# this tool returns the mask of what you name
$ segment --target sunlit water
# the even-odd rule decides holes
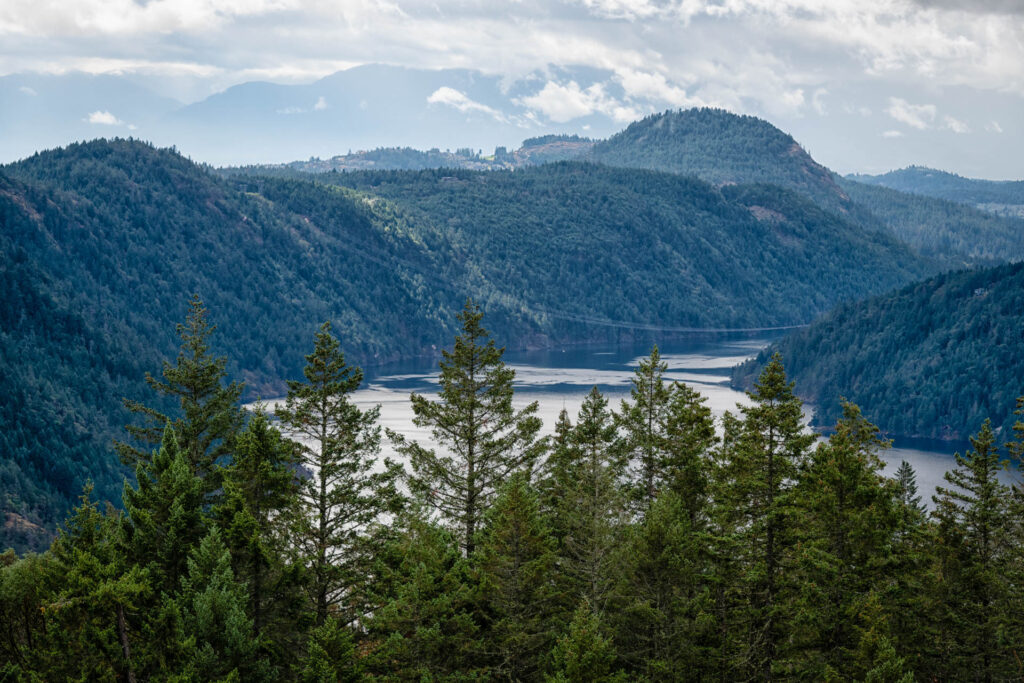
[[[504,359],[515,371],[515,405],[520,408],[536,400],[544,424],[543,433],[551,433],[562,409],[566,409],[574,421],[586,394],[596,385],[608,399],[611,408],[618,409],[623,399],[628,399],[634,372],[641,359],[650,354],[647,346],[623,346],[615,347],[575,346],[545,351],[505,353]],[[729,387],[730,370],[733,366],[755,355],[776,337],[721,335],[667,343],[660,347],[661,356],[668,366],[665,379],[685,382],[705,396],[717,422],[726,410],[736,411],[737,404],[749,404],[748,396]],[[423,443],[431,441],[429,431],[415,426],[409,398],[411,391],[436,399],[439,369],[436,361],[421,359],[368,370],[363,387],[354,394],[354,401],[364,409],[379,405],[382,425]],[[920,493],[925,503],[930,504],[935,487],[943,483],[943,474],[954,465],[953,452],[965,450],[966,444],[937,441],[903,441],[880,454],[890,476],[904,459],[915,468]],[[382,449],[386,455],[395,456],[385,437]]]

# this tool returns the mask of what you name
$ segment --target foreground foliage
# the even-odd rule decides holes
[[[462,331],[442,365],[440,403],[414,397],[422,421],[451,437],[417,449],[407,499],[399,495],[398,466],[377,463],[377,415],[350,404],[361,373],[346,364],[329,326],[317,333],[303,381],[294,382],[276,423],[259,409],[220,442],[231,446],[216,471],[223,488],[210,492],[206,454],[185,446],[201,411],[166,420],[159,447],[138,463],[138,484],[124,487],[125,513],[98,503],[88,487],[52,547],[40,554],[0,554],[0,680],[246,681],[467,680],[552,681],[807,680],[1011,680],[1021,677],[1020,643],[1024,641],[1024,487],[998,478],[1007,464],[988,421],[938,489],[930,516],[919,502],[913,470],[904,463],[895,480],[884,477],[878,451],[887,444],[854,404],[845,403],[831,440],[820,444],[802,427],[802,406],[778,356],[771,358],[739,412],[725,414],[721,441],[703,398],[682,384],[666,383],[657,349],[637,368],[632,397],[615,412],[596,388],[586,399],[575,424],[564,412],[552,439],[538,440],[533,409],[511,410],[513,372],[481,326],[480,311],[470,302],[460,317]],[[481,488],[458,486],[447,500],[472,493],[472,514],[437,503],[440,487],[471,478],[470,454],[483,455],[481,472],[502,472]],[[1024,422],[1017,421],[1007,451],[1018,460],[1024,452]],[[215,373],[220,363],[211,356],[203,364]]]

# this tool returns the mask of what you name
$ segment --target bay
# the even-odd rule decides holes
[[[574,346],[538,351],[508,351],[503,358],[515,371],[515,406],[523,407],[534,401],[538,403],[545,434],[551,433],[562,408],[574,419],[586,395],[594,385],[601,389],[615,410],[629,395],[633,374],[641,359],[649,355],[650,345],[633,344],[620,346]],[[775,334],[707,334],[684,338],[677,337],[660,345],[659,350],[668,367],[665,379],[685,382],[705,396],[718,423],[726,410],[736,411],[738,405],[750,404],[746,394],[731,388],[729,383],[731,367],[753,356],[779,336]],[[413,425],[409,396],[413,391],[436,399],[439,373],[437,359],[417,359],[410,361],[369,369],[363,387],[353,395],[355,402],[365,409],[380,404],[382,425],[425,443],[430,441],[429,431]],[[943,474],[954,465],[954,453],[970,447],[966,442],[900,439],[881,453],[886,475],[892,475],[904,459],[916,470],[920,496],[929,507],[936,486],[943,484]],[[394,454],[385,438],[383,449],[386,454]],[[863,407],[866,415],[870,418],[870,407]]]

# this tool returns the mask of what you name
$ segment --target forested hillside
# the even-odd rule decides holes
[[[991,417],[997,438],[1008,439],[1014,422],[1013,400],[1024,392],[1024,329],[1020,323],[1024,306],[1024,264],[1015,264],[988,269],[948,273],[866,301],[842,305],[805,329],[790,334],[753,361],[736,369],[734,381],[746,385],[776,350],[781,353],[802,394],[815,405],[815,423],[824,427],[836,421],[840,396],[863,406],[867,416],[889,434],[962,439],[978,429],[984,419]]]
[[[4,387],[3,514],[14,513],[4,543],[50,528],[90,475],[104,497],[115,490],[120,473],[109,445],[126,418],[118,400],[144,392],[144,372],[156,372],[177,346],[174,328],[192,294],[198,294],[214,314],[220,342],[230,351],[229,373],[247,384],[246,397],[279,395],[301,366],[303,342],[319,322],[332,319],[350,357],[363,363],[430,353],[449,331],[453,313],[469,295],[488,307],[493,326],[513,346],[635,338],[646,327],[757,327],[805,323],[835,304],[906,283],[928,272],[929,265],[886,235],[872,234],[829,215],[796,195],[769,186],[715,188],[702,182],[668,174],[569,163],[501,173],[441,172],[324,175],[348,187],[274,178],[217,178],[173,152],[130,141],[97,142],[46,152],[4,168],[1,195],[4,285],[29,304],[8,305],[2,337],[5,353]]]
[[[888,226],[896,236],[926,256],[942,260],[951,266],[970,264],[994,264],[1001,261],[1024,259],[1024,219],[1010,216],[998,216],[968,205],[844,179],[840,179],[840,185],[853,201],[870,211]]]

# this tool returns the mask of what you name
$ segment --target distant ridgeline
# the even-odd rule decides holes
[[[890,434],[942,438],[965,438],[979,429],[984,419],[990,417],[1001,443],[1012,436],[1014,400],[1024,392],[1024,263],[986,269],[947,273],[859,303],[843,304],[803,330],[791,334],[734,372],[734,385],[747,387],[774,352],[779,350],[799,393],[815,405],[815,424],[822,426],[832,425],[841,413],[840,396],[863,407],[866,416]]]
[[[965,178],[955,174],[918,166],[913,166],[879,175],[848,175],[849,179],[861,183],[881,186],[904,192],[938,198],[969,205],[997,214],[1024,217],[1024,181],[995,181]]]
[[[173,152],[128,140],[90,142],[46,152],[0,169],[0,264],[4,293],[0,378],[2,546],[38,547],[91,477],[100,496],[116,500],[122,473],[110,445],[128,419],[119,401],[146,393],[145,372],[156,374],[178,346],[174,331],[193,292],[203,298],[217,327],[214,346],[229,358],[229,375],[246,382],[248,398],[281,395],[284,379],[298,377],[310,338],[320,321],[332,319],[349,357],[362,364],[433,353],[468,295],[485,307],[493,330],[514,347],[654,337],[644,327],[748,327],[803,324],[843,300],[867,296],[923,277],[932,266],[886,233],[868,232],[781,188],[761,185],[717,188],[702,181],[671,174],[570,163],[487,173],[445,170],[317,175],[322,182],[264,177],[219,178]]]

